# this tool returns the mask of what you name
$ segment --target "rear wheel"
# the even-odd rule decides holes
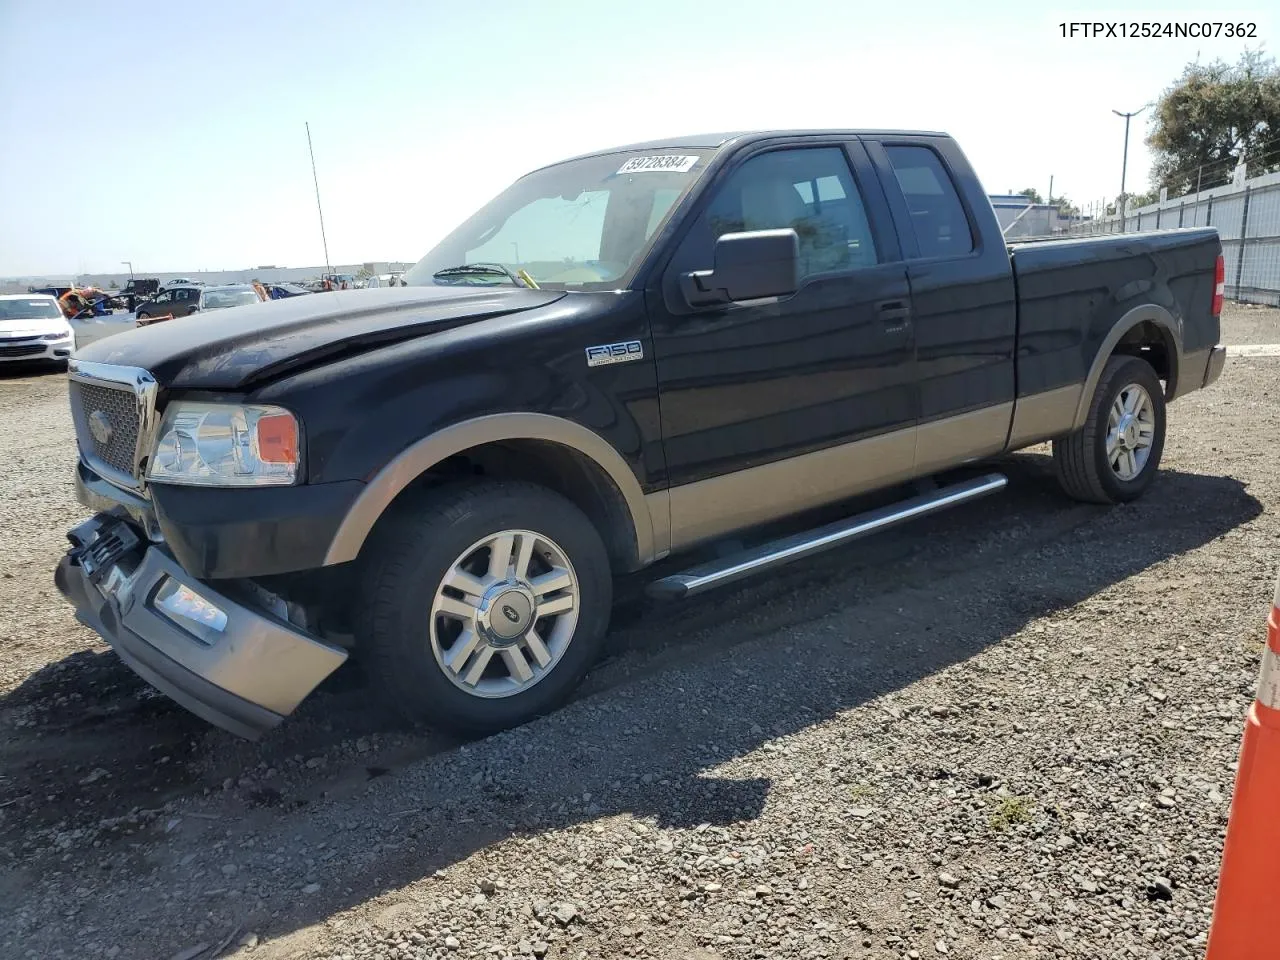
[[[1083,429],[1053,442],[1053,454],[1059,483],[1070,497],[1086,502],[1114,503],[1131,501],[1140,496],[1154,479],[1162,456],[1166,425],[1166,410],[1163,387],[1153,368],[1144,359],[1128,356],[1115,356],[1108,360],[1101,376]]]
[[[573,504],[547,489],[521,482],[484,482],[437,489],[396,510],[366,551],[358,642],[372,677],[395,712],[405,718],[464,733],[487,733],[523,723],[561,704],[598,657],[610,614],[612,583],[607,552],[594,526]]]

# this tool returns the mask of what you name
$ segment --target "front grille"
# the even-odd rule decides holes
[[[0,357],[9,358],[16,358],[32,356],[43,353],[46,348],[41,344],[28,344],[26,345],[0,345]]]
[[[126,383],[116,387],[71,380],[69,384],[70,396],[80,450],[90,464],[104,464],[124,475],[135,478],[135,468],[141,412],[138,397]],[[95,420],[99,425],[99,434],[107,433],[106,443],[93,433]],[[108,426],[109,430],[104,431],[101,425]]]

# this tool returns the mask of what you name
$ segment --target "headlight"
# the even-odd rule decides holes
[[[154,482],[209,486],[245,486],[290,485],[297,481],[300,449],[298,421],[290,412],[279,407],[178,401],[167,407],[147,472],[148,479]]]

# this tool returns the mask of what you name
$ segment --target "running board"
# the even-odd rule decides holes
[[[997,492],[1007,485],[1008,479],[1003,474],[991,473],[975,479],[947,486],[880,508],[714,560],[652,582],[645,591],[652,597],[663,599],[681,599],[740,580],[760,572],[834,548],[907,521]]]

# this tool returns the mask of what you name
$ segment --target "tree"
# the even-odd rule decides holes
[[[1056,206],[1060,216],[1066,218],[1080,215],[1080,209],[1066,197],[1063,196],[1054,198]]]
[[[1018,195],[1026,196],[1031,204],[1040,204],[1044,202],[1042,197],[1035,188],[1029,187],[1018,191]]]
[[[1171,197],[1230,182],[1233,169],[1244,158],[1252,175],[1280,169],[1280,69],[1273,58],[1264,57],[1260,51],[1246,51],[1234,65],[1217,60],[1210,64],[1188,63],[1181,77],[1160,96],[1146,142],[1156,156],[1151,180],[1154,188],[1168,187]]]

